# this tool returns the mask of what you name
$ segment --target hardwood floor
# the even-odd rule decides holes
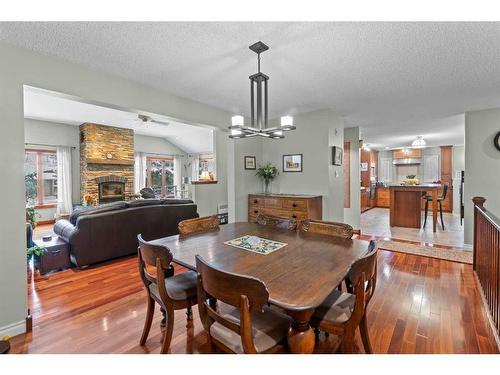
[[[487,319],[470,265],[380,250],[378,257],[378,279],[377,288],[369,309],[368,322],[374,353],[498,353]],[[161,333],[159,325],[161,316],[157,308],[149,338],[145,347],[138,345],[144,321],[146,305],[146,295],[139,278],[136,258],[132,257],[83,270],[71,269],[43,277],[37,276],[36,282],[29,285],[29,303],[34,319],[33,333],[12,338],[12,353],[159,353]],[[194,320],[186,328],[186,316],[184,311],[176,311],[171,353],[207,353],[209,349],[204,331],[198,317],[198,311],[194,308]],[[329,352],[334,338],[322,335],[315,351],[319,353]],[[182,268],[176,266],[176,272],[182,272]]]
[[[460,248],[464,247],[464,233],[463,226],[460,225],[460,219],[458,215],[454,215],[450,213],[443,213],[445,227],[444,231],[441,226],[441,222],[439,217],[436,233],[432,231],[432,217],[429,213],[427,224],[425,228],[416,228],[390,227],[389,222],[389,209],[376,207],[361,214],[361,231],[363,234],[398,239],[410,240],[443,245]]]

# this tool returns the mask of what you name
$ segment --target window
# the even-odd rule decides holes
[[[147,169],[147,177],[146,186],[152,188],[155,193],[155,195],[165,197],[172,197],[175,195],[174,176],[174,159],[169,157],[146,157]]]
[[[215,158],[213,154],[200,154],[199,156],[198,177],[200,178],[203,172],[207,171],[211,177],[212,180],[215,180]]]
[[[25,163],[24,165],[25,179],[26,203],[34,206],[52,206],[57,204],[57,156],[55,151],[45,150],[38,150],[30,149],[25,151]]]

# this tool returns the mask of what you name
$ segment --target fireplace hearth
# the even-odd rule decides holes
[[[95,179],[98,185],[98,194],[99,204],[108,203],[116,201],[125,200],[125,190],[126,178],[119,176],[110,175],[101,177]]]

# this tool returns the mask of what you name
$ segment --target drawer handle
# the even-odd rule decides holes
[[[293,213],[292,218],[296,219],[298,217],[294,214]]]
[[[257,214],[258,214],[258,210],[254,210],[254,213]]]
[[[57,249],[59,250],[53,250],[47,251],[47,254],[51,255],[55,255],[61,252],[61,249]]]
[[[296,208],[294,207],[297,207],[297,205],[298,204],[294,203],[293,202],[292,207]]]
[[[258,200],[254,200],[253,203],[256,204],[258,203]]]

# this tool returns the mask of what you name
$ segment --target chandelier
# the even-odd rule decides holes
[[[267,45],[260,41],[248,47],[258,55],[258,72],[249,77],[250,81],[251,122],[250,126],[244,126],[244,117],[240,115],[232,116],[230,129],[231,133],[228,137],[233,139],[246,138],[258,136],[274,139],[279,139],[284,138],[283,132],[296,129],[293,124],[293,116],[285,116],[281,117],[280,127],[268,127],[268,83],[269,77],[260,71],[260,54],[270,48]]]
[[[418,136],[412,143],[412,147],[417,148],[424,148],[426,146],[426,142],[423,138],[422,136]]]

